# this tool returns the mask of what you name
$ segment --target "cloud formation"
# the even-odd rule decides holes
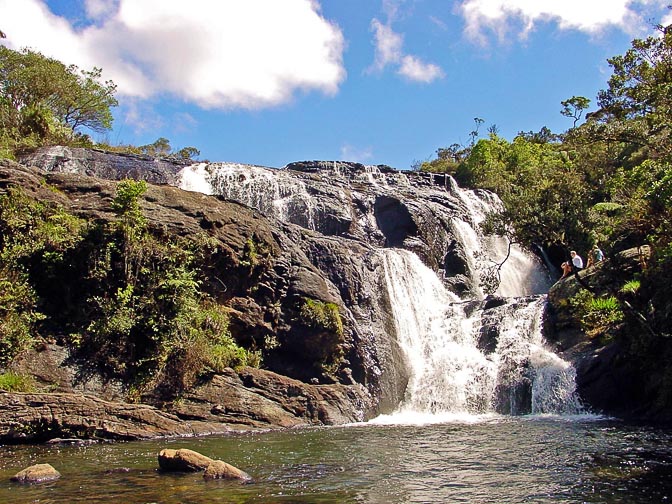
[[[373,157],[373,151],[371,147],[359,148],[347,143],[346,143],[341,146],[340,153],[340,157],[345,160],[362,163],[366,163],[370,161]]]
[[[131,97],[146,98],[167,93],[205,108],[237,108],[254,109],[274,106],[291,100],[298,91],[317,91],[330,95],[336,94],[346,75],[343,63],[344,38],[340,29],[321,15],[319,4],[313,0],[246,0],[242,2],[215,2],[208,0],[85,0],[83,14],[87,21],[74,26],[71,21],[53,14],[43,0],[0,0],[0,15],[8,43],[12,48],[30,47],[59,60],[89,69],[95,65],[103,68],[105,78],[110,78],[117,84],[119,93]]]
[[[390,24],[385,24],[374,18],[371,24],[371,29],[374,33],[374,39],[375,51],[374,62],[370,70],[377,71],[382,71],[389,65],[396,66],[398,74],[410,80],[418,82],[429,83],[444,76],[443,70],[437,65],[425,62],[413,55],[405,54],[403,50],[403,36],[393,30]]]
[[[458,8],[465,20],[465,33],[470,39],[485,44],[488,40],[488,33],[493,33],[501,40],[505,39],[508,33],[516,28],[519,37],[524,38],[541,22],[556,22],[560,29],[574,29],[594,34],[609,26],[616,26],[630,33],[646,23],[637,12],[637,6],[651,5],[664,7],[668,0],[494,0],[463,0]]]

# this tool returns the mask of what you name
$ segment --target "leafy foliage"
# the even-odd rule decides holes
[[[29,393],[35,391],[35,383],[31,376],[10,372],[0,373],[0,391],[3,391],[13,393],[17,392],[22,393]]]
[[[111,81],[101,81],[102,71],[98,68],[89,71],[80,69],[74,65],[67,66],[61,62],[28,49],[16,51],[0,45],[0,154],[11,157],[15,151],[23,148],[57,144],[76,145],[90,145],[90,141],[83,131],[102,132],[111,129],[113,119],[111,108],[118,104],[115,97],[116,85]]]
[[[619,300],[613,296],[608,296],[604,297],[596,296],[583,288],[580,292],[570,299],[570,304],[576,312],[581,322],[582,329],[591,337],[611,337],[617,325],[621,323],[624,319],[624,314]]]
[[[229,333],[227,308],[217,303],[201,289],[203,260],[208,254],[205,248],[216,246],[212,240],[191,240],[164,235],[158,230],[150,230],[142,213],[140,200],[146,189],[146,183],[127,180],[118,183],[112,206],[119,220],[108,224],[89,223],[69,214],[60,207],[39,202],[12,188],[0,198],[0,343],[0,365],[8,363],[16,354],[32,345],[40,332],[57,335],[73,349],[74,355],[105,376],[120,378],[135,385],[134,390],[139,391],[153,387],[168,395],[173,395],[190,386],[203,374],[218,372],[229,366],[260,365],[260,353],[239,347]]]
[[[643,245],[651,246],[652,255],[641,276],[605,298],[579,300],[587,330],[594,334],[603,331],[608,334],[619,324],[625,324],[625,334],[640,335],[644,332],[656,341],[672,333],[672,305],[667,294],[672,278],[672,26],[656,26],[657,33],[642,40],[634,40],[629,50],[608,60],[613,72],[606,89],[597,94],[597,111],[585,114],[591,102],[587,97],[575,96],[561,102],[561,114],[573,119],[573,126],[562,135],[554,135],[546,127],[538,133],[520,133],[511,143],[492,132],[466,148],[438,149],[439,159],[421,164],[421,170],[450,172],[463,187],[491,189],[500,196],[505,210],[487,217],[483,225],[485,231],[507,236],[510,240],[528,246],[537,245],[563,251],[562,262],[572,248],[586,254],[596,242],[612,257],[622,250]]]
[[[129,145],[111,145],[108,143],[98,143],[97,147],[107,151],[149,156],[157,158],[162,158],[171,160],[186,161],[192,161],[197,159],[201,151],[194,147],[189,146],[178,149],[173,149],[170,144],[170,140],[164,137],[159,137],[154,143],[139,146]]]

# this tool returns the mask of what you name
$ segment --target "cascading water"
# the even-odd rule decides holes
[[[484,412],[483,398],[490,396],[494,387],[495,367],[476,347],[473,336],[473,320],[456,315],[461,309],[458,298],[446,291],[437,276],[422,264],[414,253],[406,251],[389,249],[384,252],[385,278],[399,343],[405,353],[411,376],[400,412],[413,411],[427,413],[436,413],[460,411]]]
[[[388,249],[383,252],[386,285],[400,345],[404,352],[411,376],[404,399],[391,418],[432,415],[440,419],[446,415],[500,413],[521,414],[526,413],[539,414],[544,413],[573,414],[581,410],[575,394],[573,368],[544,347],[541,331],[541,320],[545,303],[545,295],[526,298],[499,299],[499,305],[485,309],[470,302],[464,302],[447,292],[436,276],[410,251]],[[488,328],[495,329],[497,334],[487,341]]]
[[[543,346],[541,320],[549,278],[539,260],[501,237],[485,236],[479,227],[488,213],[502,208],[499,199],[490,192],[461,190],[452,179],[445,178],[443,187],[417,185],[404,173],[342,162],[307,162],[282,170],[230,163],[197,164],[182,170],[181,184],[183,188],[219,195],[255,208],[267,215],[317,231],[353,236],[373,246],[383,266],[385,292],[378,294],[387,299],[393,321],[395,345],[388,345],[383,371],[393,381],[386,383],[397,402],[405,384],[406,388],[395,415],[430,415],[477,414],[576,413],[580,408],[574,393],[574,369]],[[408,219],[410,209],[417,209],[419,223],[428,218],[425,225],[447,230],[449,238],[459,242],[469,286],[462,298],[448,291],[436,273],[425,266],[416,254],[406,250],[377,248],[391,236],[405,244],[421,243],[413,232],[414,223]],[[487,299],[484,278],[507,257],[501,269],[496,304]],[[394,208],[394,201],[403,201],[405,212],[384,214],[383,210]],[[325,228],[330,220],[347,224]],[[428,243],[435,239],[431,234],[424,235]],[[390,205],[376,206],[378,199]],[[386,219],[382,230],[380,219]]]
[[[470,264],[473,269],[483,275],[495,270],[499,264],[503,263],[499,273],[499,285],[494,294],[507,297],[525,295],[546,292],[550,286],[548,274],[542,268],[539,260],[516,244],[510,244],[507,238],[498,236],[484,236],[479,226],[485,219],[487,214],[502,209],[502,203],[494,194],[482,191],[468,191],[459,189],[454,191],[464,204],[468,210],[463,217],[453,220],[455,233],[463,243],[464,248],[470,251]],[[476,294],[482,298],[484,293],[480,284]]]
[[[227,199],[239,202],[256,209],[269,216],[274,216],[280,220],[293,222],[309,229],[315,229],[315,201],[308,193],[305,184],[301,181],[284,175],[281,171],[263,167],[233,163],[212,163],[207,165],[200,163],[186,168],[180,172],[180,188],[219,195]]]

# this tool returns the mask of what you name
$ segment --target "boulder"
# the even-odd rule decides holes
[[[158,462],[161,469],[168,472],[197,472],[205,470],[214,460],[195,451],[188,449],[162,449],[158,456]]]
[[[10,478],[12,481],[29,484],[40,483],[57,480],[62,476],[52,465],[45,463],[43,464],[37,464],[22,470]]]
[[[247,473],[221,460],[213,460],[208,466],[205,471],[203,476],[205,480],[214,479],[232,479],[239,480],[242,482],[250,482],[252,479]]]

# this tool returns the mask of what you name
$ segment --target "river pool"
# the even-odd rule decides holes
[[[0,503],[241,503],[490,503],[663,503],[672,501],[672,431],[637,426],[591,417],[511,417],[491,416],[424,425],[393,425],[367,424],[197,438],[74,446],[0,446]],[[224,460],[250,473],[255,482],[243,485],[228,481],[204,481],[201,474],[168,474],[158,472],[157,453],[163,448],[191,448],[213,458]],[[9,482],[9,478],[25,466],[48,462],[63,474],[60,481],[35,485],[22,485]]]

